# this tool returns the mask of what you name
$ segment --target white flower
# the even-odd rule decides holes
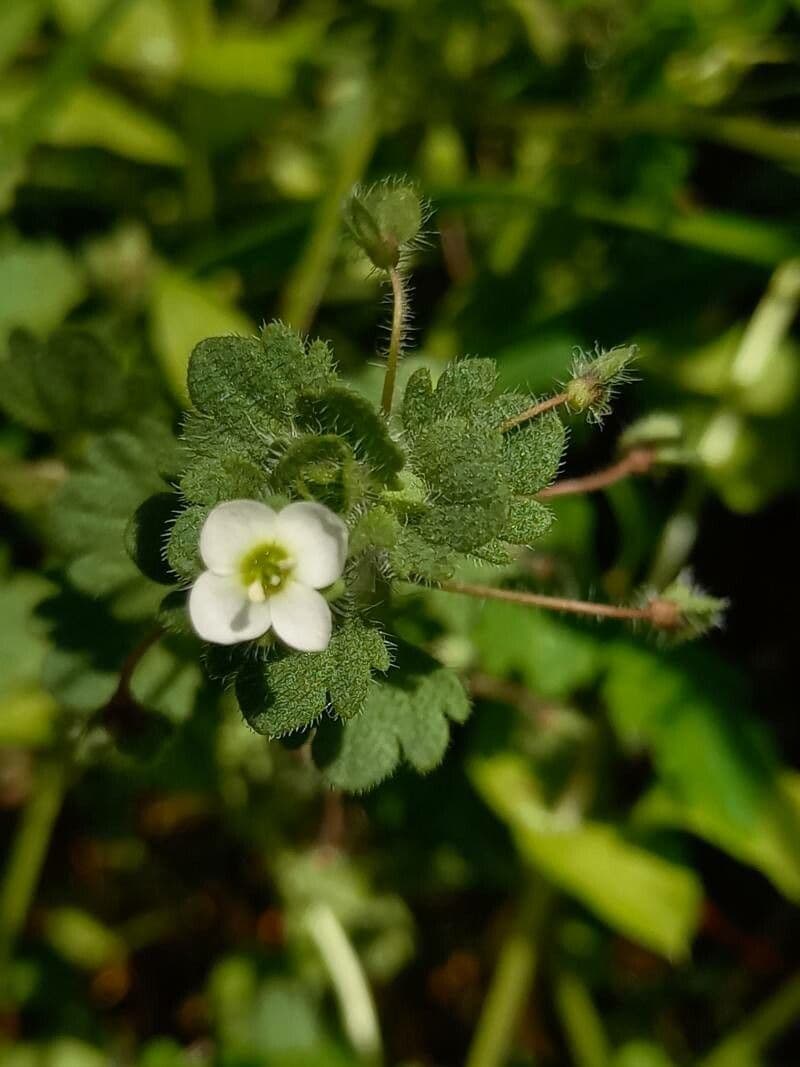
[[[200,533],[199,551],[207,570],[196,579],[189,596],[189,614],[195,630],[206,641],[226,645],[252,640],[272,630],[285,644],[299,651],[323,651],[330,641],[332,622],[329,604],[317,590],[328,586],[341,576],[347,553],[348,533],[344,522],[325,506],[311,502],[292,503],[278,512],[262,503],[250,500],[235,500],[217,505],[207,517]]]

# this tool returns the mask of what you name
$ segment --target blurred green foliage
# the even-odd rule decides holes
[[[9,0],[0,11],[0,663],[0,797],[7,866],[0,889],[0,1064],[4,1067],[407,1064],[747,1067],[798,1062],[800,814],[795,666],[800,416],[796,311],[800,295],[798,68],[800,13],[793,0],[569,0],[372,0],[340,5],[333,0]],[[373,738],[364,719],[343,745],[331,721],[315,738],[324,773],[292,741],[272,742],[243,726],[233,695],[213,687],[159,580],[158,558],[143,577],[126,554],[144,498],[172,492],[178,466],[171,430],[185,421],[187,361],[197,341],[231,332],[248,335],[272,317],[333,341],[340,370],[374,400],[382,377],[370,364],[382,338],[381,283],[346,238],[340,210],[353,184],[408,173],[435,209],[413,263],[414,345],[399,374],[420,404],[437,403],[450,379],[426,386],[455,355],[496,358],[501,387],[542,395],[568,376],[577,350],[638,344],[641,378],[618,398],[601,436],[572,419],[571,476],[612,464],[617,440],[660,448],[652,470],[589,496],[552,499],[555,521],[508,579],[558,595],[625,599],[643,583],[662,590],[686,564],[733,605],[728,628],[697,648],[661,648],[644,635],[412,587],[385,607],[403,641],[434,657],[380,713],[392,729]],[[419,468],[448,491],[475,444],[442,421],[441,439],[413,442]],[[134,704],[118,700],[120,674],[160,603],[165,633],[144,651],[129,682]],[[330,790],[344,772],[370,787],[403,762],[427,771],[450,745],[444,765],[423,778],[403,771],[361,799]],[[181,489],[202,507],[214,502],[216,440]],[[442,571],[436,527],[404,547],[417,560],[424,540],[433,578]],[[303,454],[286,458],[286,485],[315,476]],[[194,563],[182,546],[177,527],[169,549],[173,568],[188,575]],[[474,700],[470,722],[463,697],[437,663],[458,671]],[[480,405],[479,387],[461,397],[471,417]],[[392,443],[375,445],[392,475]],[[560,422],[534,424],[559,438]]]

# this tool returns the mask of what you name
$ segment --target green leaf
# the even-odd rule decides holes
[[[433,421],[433,386],[430,369],[423,367],[413,373],[407,383],[402,402],[401,413],[402,422],[407,433],[413,436],[422,430]]]
[[[553,410],[512,428],[503,435],[505,468],[509,486],[514,493],[532,496],[553,481],[561,464],[566,438],[566,430],[558,415]],[[501,400],[502,419],[514,414],[527,407],[532,399],[506,395]]]
[[[83,299],[85,289],[83,277],[71,256],[56,242],[7,240],[0,242],[0,344],[14,327],[28,330],[40,336],[57,327],[69,311]]]
[[[731,822],[742,834],[752,834],[776,784],[778,765],[764,730],[749,712],[742,695],[740,677],[702,649],[657,649],[622,641],[612,644],[607,651],[609,670],[603,689],[612,724],[624,744],[633,750],[647,748],[652,754],[659,774],[674,796],[686,803],[707,809],[715,818]]]
[[[166,550],[166,558],[170,567],[181,580],[193,581],[203,569],[199,554],[199,541],[201,529],[209,511],[208,507],[194,506],[186,509],[180,513],[173,524]]]
[[[151,288],[150,323],[151,341],[173,394],[181,403],[186,401],[187,366],[194,346],[205,339],[220,335],[250,334],[254,330],[251,321],[229,301],[223,298],[214,286],[170,269],[164,269],[156,277]]]
[[[345,386],[333,386],[318,394],[304,398],[300,406],[300,418],[305,427],[315,432],[340,436],[348,442],[355,454],[383,484],[391,484],[406,460],[403,451],[391,437],[385,421],[375,411],[369,401]]]
[[[292,441],[283,454],[272,474],[272,485],[276,491],[288,493],[294,499],[316,500],[340,514],[346,513],[365,496],[366,488],[366,477],[359,467],[352,449],[342,438],[332,435],[315,435],[309,434]]]
[[[157,585],[142,575],[126,550],[126,535],[131,517],[145,500],[165,488],[157,472],[160,457],[174,445],[171,432],[159,422],[143,423],[139,433],[116,431],[98,438],[90,444],[83,463],[51,501],[48,534],[55,547],[67,560],[67,575],[75,587],[91,596],[113,597],[116,612],[122,617],[135,618],[152,613],[162,593]]]
[[[674,1062],[662,1047],[646,1041],[631,1041],[619,1048],[613,1056],[610,1067],[674,1067]],[[756,1064],[748,1064],[747,1067],[756,1067]]]
[[[280,323],[272,323],[263,330],[261,338],[236,336],[208,337],[197,344],[192,353],[188,370],[188,386],[191,399],[198,411],[213,419],[228,432],[243,440],[265,438],[268,442],[275,434],[291,430],[291,417],[301,392],[319,390],[334,378],[331,355],[326,345],[316,342],[307,347],[294,331]]]
[[[174,585],[175,577],[167,563],[165,552],[170,530],[180,506],[179,498],[173,492],[161,492],[148,498],[135,511],[125,531],[125,546],[132,560],[146,577],[161,584]]]
[[[89,913],[73,907],[52,908],[45,914],[42,926],[44,940],[65,960],[75,966],[90,971],[95,971],[116,960],[123,959],[126,954],[125,944],[120,937]]]
[[[534,500],[523,500],[515,497],[509,504],[508,515],[499,535],[500,540],[516,544],[530,546],[540,539],[549,530],[554,517],[553,513],[546,505]]]
[[[560,699],[589,684],[597,678],[603,666],[602,647],[592,634],[545,612],[512,604],[493,601],[484,605],[472,633],[482,669],[498,677],[516,677],[536,693],[547,698]]]
[[[36,608],[53,589],[51,583],[37,574],[19,571],[11,578],[0,578],[0,616],[3,628],[3,640],[0,644],[0,745],[35,745],[48,739],[55,706],[51,698],[41,687],[40,672],[48,649],[43,621],[36,614]]]
[[[442,372],[434,389],[429,368],[421,368],[410,377],[405,389],[401,411],[403,424],[407,433],[414,436],[437,421],[449,418],[472,420],[479,419],[484,429],[496,429],[502,419],[494,416],[490,401],[496,385],[497,372],[494,360],[481,358],[464,358],[450,362]]]
[[[139,0],[129,6],[111,32],[102,50],[103,62],[123,69],[150,75],[173,75],[179,67],[182,58],[183,44],[177,12],[167,0]],[[102,8],[103,0],[53,0],[53,7],[58,20],[67,32],[77,34],[86,29]]]
[[[61,707],[77,712],[93,712],[107,703],[115,691],[123,663],[142,636],[139,629],[120,622],[111,615],[106,604],[82,595],[65,585],[40,605],[37,613],[48,628],[50,649],[45,658],[42,671],[43,684],[57,699]]]
[[[392,573],[397,578],[420,578],[430,581],[439,581],[449,579],[454,573],[458,558],[454,552],[445,545],[428,540],[412,526],[398,527],[394,543],[389,550],[389,560]]]
[[[613,826],[591,821],[567,822],[544,807],[536,780],[523,759],[515,755],[505,754],[474,761],[468,774],[486,803],[509,827],[522,857],[564,891],[573,895],[615,929],[643,945],[674,960],[685,958],[701,915],[702,888],[694,873],[630,842]]]
[[[497,371],[495,361],[491,359],[470,357],[451,361],[444,369],[437,382],[433,398],[432,413],[433,419],[458,418],[472,419],[476,416],[486,422],[486,409],[497,383]],[[493,419],[489,428],[496,428]]]
[[[240,499],[262,500],[269,492],[269,472],[265,464],[257,464],[248,455],[234,452],[218,452],[216,456],[201,457],[185,470],[179,482],[183,496],[191,503],[212,506],[227,500]]]
[[[634,821],[645,827],[666,827],[684,830],[703,839],[737,859],[761,871],[788,899],[800,903],[800,849],[796,846],[800,837],[800,776],[783,773],[762,801],[757,817],[748,832],[744,832],[735,820],[726,817],[719,807],[681,799],[665,786],[656,786],[643,797],[633,812]]]
[[[96,147],[139,163],[158,166],[179,167],[185,165],[185,151],[178,135],[143,109],[134,106],[124,98],[104,87],[88,84],[75,86],[69,95],[57,108],[39,138],[43,143],[65,148]],[[14,85],[13,99],[8,99],[9,93],[7,88],[5,114],[20,113],[36,91],[35,83]]]
[[[17,332],[10,337],[8,358],[0,364],[0,403],[10,417],[34,430],[57,432],[80,432],[108,427],[123,411],[127,399],[124,379],[120,368],[103,344],[92,333],[68,327],[53,334],[44,345],[29,335]]]
[[[164,716],[172,723],[176,725],[188,719],[195,707],[203,680],[199,660],[199,642],[195,639],[185,639],[169,636],[154,643],[141,658],[136,667],[130,681],[130,693],[142,707]]]
[[[464,723],[470,712],[469,701],[456,674],[420,657],[415,664],[402,665],[395,676],[373,688],[362,712],[358,717],[344,724],[326,720],[319,727],[313,745],[314,757],[328,784],[352,792],[362,792],[372,788],[391,775],[404,757],[421,774],[430,771],[441,762],[449,742],[449,720]]]
[[[267,97],[282,97],[291,88],[298,64],[315,55],[322,44],[326,23],[318,17],[283,21],[270,27],[270,33],[258,33],[251,28],[246,32],[228,30],[223,33],[217,33],[209,40],[197,43],[188,54],[181,76],[188,85],[216,94],[225,95],[244,93]]]
[[[372,672],[388,670],[389,656],[381,634],[353,619],[335,631],[328,648],[318,653],[277,652],[264,661],[253,660],[239,668],[236,680],[236,693],[243,714],[253,729],[271,737],[280,737],[305,728],[317,721],[329,706],[342,720],[359,714],[374,685]]]

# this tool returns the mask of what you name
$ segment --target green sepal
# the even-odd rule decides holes
[[[354,240],[377,268],[387,270],[397,266],[403,251],[417,236],[423,224],[424,212],[421,198],[413,186],[405,181],[382,181],[367,188],[355,187],[344,207],[344,220]]]

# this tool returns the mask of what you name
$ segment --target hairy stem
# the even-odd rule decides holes
[[[451,580],[438,583],[438,588],[450,592],[481,598],[498,600],[560,612],[600,618],[612,618],[624,620],[645,622],[657,629],[668,630],[676,628],[679,622],[679,614],[672,602],[655,599],[642,608],[591,602],[515,590],[511,590]]]
[[[518,414],[510,417],[500,424],[500,431],[504,433],[517,426],[566,402],[569,395],[565,392],[561,392],[536,403]]]
[[[406,303],[403,282],[398,270],[395,266],[389,270],[389,276],[392,288],[393,307],[391,331],[381,403],[381,410],[387,417],[391,412],[398,367],[402,349],[402,338],[406,309]]]
[[[565,495],[593,492],[606,488],[629,476],[647,473],[651,468],[655,459],[655,453],[652,449],[643,447],[632,450],[617,462],[603,469],[588,475],[558,481],[538,492],[535,498],[540,500]]]
[[[18,826],[7,862],[0,891],[0,1005],[6,1002],[8,995],[8,971],[15,942],[24,924],[42,869],[54,825],[60,809],[65,788],[68,770],[68,760],[49,757],[41,762],[34,786]]]
[[[544,882],[536,881],[528,889],[520,904],[518,912],[500,950],[496,966],[466,1060],[466,1067],[503,1067],[512,1048],[519,1022],[534,981],[539,957],[538,942],[551,909],[553,897],[552,891]]]

